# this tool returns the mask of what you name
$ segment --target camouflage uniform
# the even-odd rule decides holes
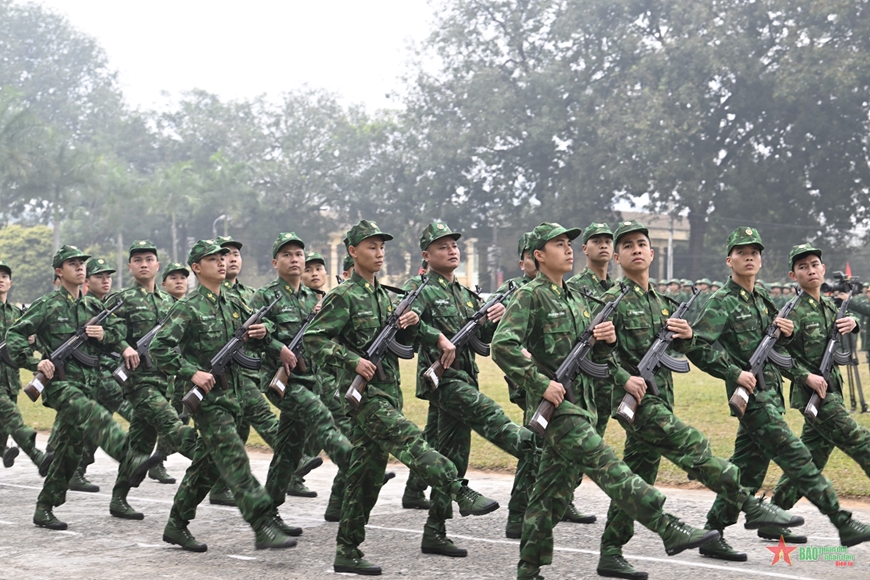
[[[238,432],[242,414],[239,399],[242,376],[237,365],[231,364],[225,374],[226,388],[218,381],[204,397],[198,410],[194,415],[195,425],[204,444],[197,446],[192,463],[187,470],[174,498],[167,529],[183,530],[195,516],[197,507],[220,478],[227,483],[246,522],[257,530],[267,527],[275,510],[272,502],[262,485],[252,475],[249,460]],[[191,389],[191,379],[197,371],[208,372],[211,358],[224,345],[251,314],[250,308],[230,293],[215,294],[201,284],[196,290],[175,303],[167,320],[152,342],[150,351],[154,364],[163,372],[186,380]],[[202,258],[223,251],[213,240],[201,240],[194,245],[188,258],[188,264],[199,262]],[[261,340],[248,340],[249,349],[261,346]]]
[[[377,375],[369,382],[362,396],[359,408],[351,411],[353,447],[337,538],[336,570],[339,562],[355,562],[357,566],[369,566],[358,547],[365,539],[365,526],[382,484],[388,455],[392,455],[421,476],[428,485],[452,491],[454,499],[462,494],[462,482],[453,463],[426,443],[419,428],[405,418],[401,411],[402,401],[397,357],[390,353],[385,356],[382,365],[386,380],[382,381]],[[305,334],[305,349],[326,374],[354,376],[365,347],[375,338],[394,309],[386,290],[376,281],[373,286],[354,270],[349,281],[341,284],[329,292],[323,300],[322,309]],[[356,245],[368,237],[377,236],[389,241],[393,237],[382,233],[373,222],[363,220],[350,230],[346,239],[347,245]],[[399,332],[397,338],[406,344],[413,343],[417,330],[416,326]]]
[[[51,508],[64,504],[68,483],[75,473],[82,458],[86,442],[100,447],[114,459],[120,461],[125,457],[126,435],[108,411],[89,397],[100,378],[98,368],[87,368],[71,358],[65,364],[65,380],[55,378],[46,385],[42,395],[44,404],[52,408],[57,412],[54,428],[58,432],[55,456],[37,500],[37,516],[41,510],[50,514]],[[28,342],[28,336],[35,334],[38,342],[46,347],[45,358],[74,334],[77,329],[104,309],[103,304],[91,296],[73,296],[61,285],[58,289],[36,300],[17,322],[8,329],[6,337],[10,356],[17,366],[25,366],[32,355],[32,347]],[[83,352],[95,356],[102,354],[117,346],[121,338],[113,317],[103,323],[104,335],[102,341],[87,340],[81,348]],[[73,246],[64,245],[55,255],[53,263],[55,268],[60,268],[65,260],[89,257]],[[136,461],[137,467],[145,463],[140,456]]]
[[[573,386],[577,405],[565,400],[556,408],[546,432],[544,449],[537,478],[523,522],[518,578],[536,578],[540,566],[552,563],[553,543],[553,528],[567,508],[581,469],[631,516],[652,530],[663,533],[671,518],[662,511],[665,496],[631,472],[596,432],[594,426],[597,419],[592,382],[582,373]],[[493,359],[506,374],[527,392],[528,402],[527,419],[540,403],[554,371],[571,350],[591,317],[591,311],[585,299],[565,286],[559,287],[540,272],[537,278],[516,293],[496,331],[492,344]],[[580,230],[566,230],[557,224],[542,224],[536,228],[530,248],[539,249],[550,239],[561,233],[576,237]],[[598,359],[606,359],[613,347],[598,342],[593,349]],[[524,346],[537,362],[528,359],[521,353]]]
[[[480,392],[477,380],[479,372],[472,349],[467,347],[456,353],[457,363],[445,370],[437,388],[433,392],[422,375],[441,355],[435,344],[442,333],[449,340],[483,304],[470,290],[430,269],[428,282],[413,305],[421,320],[418,335],[419,350],[416,389],[416,396],[429,402],[438,409],[437,443],[433,446],[455,464],[460,478],[466,474],[470,452],[472,429],[487,440],[518,459],[530,457],[531,461],[524,462],[515,482],[515,487],[520,503],[514,507],[519,512],[525,512],[528,493],[533,484],[538,462],[537,448],[534,435],[531,431],[512,422],[497,403]],[[434,514],[426,524],[443,530],[444,521],[452,516],[452,500],[441,490],[433,489],[431,500]],[[460,236],[443,223],[436,222],[428,226],[420,240],[420,247],[424,250],[437,240],[446,237],[456,239]],[[485,343],[489,343],[497,325],[487,320],[478,331],[478,338]],[[415,290],[419,285],[419,277],[405,284],[405,291]]]
[[[318,303],[319,296],[301,283],[295,291],[289,283],[279,278],[257,291],[251,301],[251,309],[258,309],[273,302],[277,294],[281,298],[264,319],[270,326],[270,340],[263,358],[261,372],[261,387],[271,402],[281,410],[277,441],[266,484],[266,488],[276,506],[283,505],[287,487],[302,455],[305,442],[306,428],[339,467],[343,483],[352,445],[336,426],[329,411],[320,399],[321,387],[316,363],[307,364],[305,373],[295,369],[291,372],[283,399],[267,387],[281,365],[280,353],[299,331],[305,319]],[[281,233],[273,245],[273,258],[288,242],[304,247],[302,241],[293,233]]]
[[[810,451],[790,430],[782,417],[784,411],[781,373],[776,365],[767,362],[763,371],[765,386],[763,390],[757,384],[754,395],[750,397],[745,414],[740,420],[735,442],[735,449],[730,461],[740,469],[740,483],[754,494],[761,488],[770,460],[779,465],[795,487],[838,527],[849,521],[851,514],[841,510],[833,487],[813,463]],[[712,296],[694,326],[694,343],[687,353],[689,359],[702,370],[724,381],[728,399],[733,395],[741,371],[747,367],[749,359],[777,314],[777,310],[765,292],[756,285],[751,292],[746,290],[729,277],[724,286]],[[737,506],[718,496],[707,516],[707,527],[720,531],[737,522],[739,511]],[[726,256],[734,246],[753,244],[761,245],[761,239],[755,228],[739,228],[729,236]],[[793,336],[779,338],[778,345],[787,347]],[[717,351],[711,346],[718,340],[725,352]]]
[[[845,407],[842,388],[843,382],[839,367],[835,364],[832,370],[827,393],[820,406],[816,422],[805,421],[800,439],[810,451],[814,465],[821,471],[836,446],[857,462],[866,474],[870,477],[870,432],[857,423]],[[809,374],[821,375],[820,366],[828,340],[828,334],[834,325],[838,309],[831,299],[824,297],[819,301],[806,293],[801,296],[789,317],[795,324],[794,339],[788,344],[788,351],[793,360],[790,406],[803,413],[813,392],[805,383]],[[776,485],[773,501],[785,509],[792,507],[802,495],[784,474]],[[790,256],[790,266],[798,259],[810,253],[821,256],[821,251],[806,244],[794,247]],[[858,326],[852,331],[858,333]]]

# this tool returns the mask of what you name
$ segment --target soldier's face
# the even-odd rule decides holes
[[[168,275],[162,284],[164,289],[176,298],[181,298],[186,294],[188,277],[181,272],[173,272]]]
[[[726,259],[726,263],[734,275],[745,277],[756,276],[760,270],[762,265],[761,249],[756,243],[734,247],[729,255]]]
[[[654,256],[654,252],[650,245],[649,240],[646,235],[641,232],[632,232],[622,236],[617,244],[616,253],[616,260],[626,274],[638,274],[643,272],[647,272]]]
[[[101,298],[107,295],[111,291],[112,283],[111,273],[103,273],[95,274],[89,277],[88,278],[88,288],[90,292]]]
[[[709,285],[707,284],[701,283],[703,284],[699,284],[699,288],[701,292],[707,292],[709,289]]]
[[[826,268],[818,256],[811,254],[803,258],[795,260],[792,271],[789,274],[790,278],[798,283],[801,288],[808,291],[815,291],[820,287],[824,279]]]
[[[534,278],[537,274],[537,270],[534,259],[533,253],[528,251],[524,251],[523,258],[520,262],[520,267],[524,274],[530,278]]]
[[[666,284],[658,284],[658,291],[661,293],[663,293],[667,291],[668,287]]]
[[[81,258],[72,258],[63,262],[61,267],[56,269],[56,274],[62,282],[69,284],[80,285],[84,283],[86,278],[85,260]]]
[[[355,267],[363,272],[371,273],[375,273],[379,271],[383,265],[385,254],[385,243],[380,236],[372,236],[361,241],[355,246],[349,246],[348,250],[354,261]]]
[[[272,263],[279,276],[286,279],[298,279],[302,274],[304,268],[305,258],[305,252],[301,245],[294,243],[288,243],[281,247]],[[231,277],[232,271],[232,255],[228,264],[228,277]]]
[[[242,268],[242,257],[239,249],[234,247],[229,247],[229,252],[226,259],[226,278],[232,280],[236,278],[239,275]]]
[[[444,237],[434,241],[422,252],[422,256],[429,264],[429,268],[439,273],[452,273],[460,264],[460,251],[456,240],[450,237]]]
[[[149,282],[153,280],[159,270],[160,265],[154,252],[137,252],[130,257],[128,263],[128,268],[136,280],[140,282]]]
[[[607,263],[612,259],[614,251],[613,248],[613,240],[611,236],[605,235],[597,235],[589,238],[586,243],[582,246],[582,250],[590,262],[597,263]]]
[[[318,290],[322,289],[326,283],[327,275],[324,265],[318,262],[311,262],[306,265],[302,275],[303,284],[310,288]]]
[[[777,297],[781,296],[782,292],[781,288],[777,287],[773,287],[772,289],[771,287],[771,293],[773,297]]]
[[[213,254],[204,257],[197,263],[192,264],[191,267],[200,279],[207,282],[220,282],[226,279],[227,275],[227,267],[225,254]]]
[[[8,293],[12,283],[11,276],[5,270],[0,270],[0,294],[4,294]]]
[[[554,273],[562,275],[572,270],[574,261],[572,245],[566,234],[562,234],[546,242],[544,246],[539,250],[535,250],[534,254],[543,270],[545,268]]]

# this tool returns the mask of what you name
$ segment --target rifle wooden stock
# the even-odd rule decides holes
[[[737,386],[729,401],[729,406],[738,418],[742,418],[744,415],[750,398],[750,394],[743,386]]]
[[[204,398],[207,393],[197,386],[195,386],[183,397],[182,401],[185,407],[189,411],[188,415],[193,415],[198,411]],[[228,384],[225,375],[221,374],[215,378],[215,386],[212,387],[212,390],[219,385],[223,390],[228,390]]]
[[[269,387],[276,396],[281,400],[283,400],[286,390],[289,378],[289,375],[286,371],[284,365],[281,365],[273,377],[269,384]]]
[[[633,395],[626,393],[621,402],[617,410],[616,417],[621,418],[629,424],[633,424],[639,402]]]
[[[118,384],[123,387],[126,383],[129,377],[128,371],[126,367],[126,362],[124,362],[115,369],[111,375]]]
[[[365,378],[360,375],[357,375],[352,382],[345,395],[345,399],[351,407],[355,410],[359,409],[362,398],[362,394],[367,386],[367,382]]]
[[[540,404],[530,421],[528,428],[540,436],[543,437],[556,408],[554,404],[543,398]]]
[[[424,379],[432,391],[436,390],[440,384],[440,380],[446,370],[441,363],[439,359],[428,368],[423,374]],[[458,369],[458,356],[450,367]]]
[[[48,379],[45,374],[38,370],[34,375],[33,379],[22,389],[33,402],[37,401],[46,387],[50,384],[53,379]],[[66,377],[63,365],[55,367],[54,378],[61,380],[65,380]]]
[[[805,418],[811,422],[815,422],[817,419],[822,400],[818,393],[814,392],[811,397],[804,411]]]

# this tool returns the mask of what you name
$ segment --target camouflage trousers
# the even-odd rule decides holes
[[[744,416],[740,421],[736,436],[734,452],[730,460],[740,471],[740,483],[754,495],[763,483],[770,460],[774,461],[789,478],[798,491],[809,500],[825,515],[831,517],[839,511],[839,504],[832,484],[813,463],[810,451],[791,431],[777,408],[770,404],[750,404]],[[718,495],[707,515],[707,528],[721,531],[738,521],[739,507]]]
[[[259,388],[257,382],[259,378],[249,373],[242,373],[240,380],[239,401],[242,413],[240,423],[239,434],[243,442],[247,442],[252,426],[269,446],[276,451],[279,429],[278,420]]]
[[[813,463],[820,471],[824,468],[834,448],[837,447],[858,463],[865,473],[870,477],[870,431],[857,423],[846,408],[842,395],[829,392],[821,404],[818,417],[815,423],[805,422],[800,439],[811,453]],[[772,500],[777,505],[785,509],[793,507],[802,495],[787,476],[783,475],[777,483]]]
[[[437,441],[438,421],[439,412],[437,407],[430,403],[428,407],[426,423],[422,432],[422,438],[430,445],[434,447]],[[406,484],[406,490],[410,492],[424,492],[429,485],[415,473],[410,471]]]
[[[456,493],[461,486],[455,465],[434,449],[423,439],[421,431],[384,397],[364,395],[359,409],[350,413],[353,422],[351,439],[353,446],[337,538],[337,553],[351,557],[355,550],[365,539],[365,526],[368,522],[369,515],[377,500],[382,484],[388,457],[390,453],[415,473],[430,487],[444,489],[446,493]]]
[[[56,411],[52,434],[56,442],[54,448],[55,456],[38,497],[38,504],[48,506],[58,506],[64,503],[69,481],[82,461],[86,446],[92,449],[101,448],[110,456],[119,462],[124,458],[127,436],[109,412],[94,400],[86,396],[78,386],[68,381],[52,381],[43,394],[49,406]]]
[[[230,392],[219,396],[206,398],[193,418],[201,440],[195,449],[192,463],[187,470],[175,495],[170,517],[175,517],[185,525],[195,518],[197,507],[208,494],[210,490],[219,479],[224,481],[233,495],[245,521],[254,526],[258,521],[272,512],[273,504],[264,488],[252,474],[249,459],[238,431],[238,423],[242,412],[234,392]]]
[[[329,384],[325,383],[320,395],[320,400],[329,411],[337,428],[349,441],[351,436],[352,422],[340,400],[334,397],[334,387],[331,380]],[[346,469],[339,469],[333,481],[329,502],[340,506],[346,486]],[[323,446],[318,438],[308,433],[305,439],[303,454],[309,457],[315,457],[323,450]]]
[[[352,446],[347,437],[338,429],[328,408],[324,405],[319,396],[300,384],[291,382],[287,387],[283,400],[279,399],[271,390],[267,396],[281,410],[277,441],[266,482],[266,489],[277,507],[284,503],[287,488],[300,460],[305,444],[306,432],[324,449],[341,471],[346,470],[349,464]]]
[[[122,417],[129,422],[132,420],[133,410],[131,403],[125,399],[123,390],[119,384],[110,376],[102,376],[94,389],[94,399],[104,407],[111,413],[117,413]]]
[[[523,521],[520,549],[520,565],[535,568],[552,563],[553,553],[553,528],[562,518],[570,501],[581,470],[613,500],[627,515],[655,532],[659,532],[665,525],[663,506],[667,497],[634,474],[596,432],[594,426],[581,415],[563,413],[575,406],[564,400],[546,430],[544,449],[535,483]]]
[[[128,432],[126,452],[119,468],[119,473],[115,483],[115,490],[124,494],[130,487],[129,476],[130,464],[137,455],[151,454],[159,435],[162,439],[161,452],[166,456],[177,451],[189,459],[193,459],[198,440],[194,427],[184,425],[158,385],[145,384],[131,391],[129,397],[132,404],[133,415]]]
[[[597,420],[595,427],[596,433],[603,439],[611,417],[613,382],[610,377],[602,379],[598,378],[593,379],[593,385],[594,401],[596,406]],[[578,487],[582,482],[582,472],[577,483]]]
[[[430,406],[438,408],[437,421],[437,436],[434,448],[453,462],[461,479],[466,474],[471,446],[472,429],[485,439],[516,458],[526,460],[521,463],[515,477],[515,488],[517,492],[516,511],[524,512],[537,470],[540,457],[534,433],[528,429],[511,421],[497,403],[479,391],[478,387],[459,379],[444,377],[435,391],[429,393]],[[442,490],[433,489],[431,497],[432,509],[429,515],[442,521],[453,517],[451,497]]]
[[[739,469],[723,459],[713,456],[707,438],[698,430],[684,423],[660,400],[646,396],[637,411],[633,425],[620,422],[627,432],[623,460],[632,471],[650,485],[655,483],[662,455],[689,474],[690,478],[699,481],[710,489],[718,493],[720,498],[739,510],[751,494],[739,484]],[[615,504],[611,502],[601,544],[601,555],[621,555],[623,546],[630,541],[634,533],[634,521]]]
[[[17,394],[11,394],[6,386],[0,386],[0,438],[4,444],[9,434],[19,448],[32,459],[38,456],[35,443],[36,439],[36,431],[25,424],[17,403]]]

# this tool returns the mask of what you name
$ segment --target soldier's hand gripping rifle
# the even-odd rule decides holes
[[[842,301],[829,334],[825,350],[820,367],[820,372],[827,385],[830,386],[831,376],[834,364],[841,365],[849,365],[852,360],[851,350],[840,350],[841,336],[836,321],[845,317],[849,304],[852,300],[855,289],[850,283],[850,289],[846,298]],[[821,401],[819,394],[814,391],[804,411],[804,415],[809,422],[814,422],[817,418]]]
[[[503,294],[495,294],[486,302],[450,340],[456,350],[456,356],[453,363],[453,368],[459,368],[459,354],[466,346],[470,346],[474,352],[482,356],[490,356],[490,346],[480,340],[477,336],[478,329],[486,323],[488,310],[498,304],[502,304],[519,288],[511,281],[508,290]],[[436,360],[423,374],[424,379],[433,391],[437,388],[445,370],[440,361]]]
[[[607,303],[603,307],[587,326],[578,339],[571,351],[556,371],[553,380],[561,384],[565,390],[565,398],[572,403],[576,402],[572,384],[581,372],[596,378],[605,378],[609,376],[609,371],[606,365],[592,362],[587,358],[593,346],[593,333],[596,326],[610,318],[621,300],[625,297],[630,290],[630,285],[621,284],[621,293],[613,300]],[[543,436],[556,408],[554,404],[547,400],[543,399],[533,416],[528,427],[537,434]],[[538,363],[539,369],[544,367]]]
[[[227,389],[228,385],[225,374],[230,365],[234,362],[245,369],[254,370],[259,370],[261,366],[261,359],[248,356],[244,353],[245,343],[245,336],[251,326],[260,323],[265,315],[269,312],[280,299],[280,295],[276,292],[273,302],[262,307],[251,315],[234,333],[228,342],[211,358],[209,372],[220,383],[222,388]],[[207,393],[198,386],[194,386],[183,398],[182,400],[190,415],[195,414],[198,410],[202,401]]]
[[[305,319],[301,327],[287,347],[296,357],[296,365],[294,369],[304,373],[308,369],[304,360],[304,352],[302,340],[305,332],[316,315],[317,311],[312,310]],[[283,399],[289,378],[289,374],[286,369],[285,365],[281,364],[276,373],[270,382],[269,387],[280,399]]]
[[[98,326],[123,304],[123,300],[119,300],[111,309],[102,311],[78,328],[72,336],[50,354],[49,359],[55,367],[54,375],[60,380],[65,380],[65,365],[68,359],[72,358],[85,367],[95,368],[99,366],[99,357],[89,355],[81,351],[80,348],[88,338],[86,331],[87,326]],[[23,390],[33,402],[37,401],[46,386],[51,382],[41,371],[37,371],[31,381],[25,386]]]
[[[757,380],[756,390],[764,390],[765,386],[763,371],[765,363],[769,361],[783,369],[792,368],[793,362],[790,356],[775,352],[774,347],[780,335],[780,330],[773,321],[767,328],[764,336],[750,358],[748,370]],[[729,406],[738,418],[743,418],[751,394],[743,387],[738,384],[729,401]],[[803,290],[798,290],[795,295],[777,314],[777,318],[787,318],[796,305],[797,301],[803,294]]]
[[[690,369],[688,362],[671,356],[666,352],[674,340],[674,332],[669,330],[666,325],[661,328],[655,341],[638,364],[638,376],[644,379],[647,389],[658,397],[659,391],[655,378],[656,373],[662,366],[678,373],[688,373]],[[637,399],[633,395],[626,393],[617,410],[617,415],[630,424],[633,423],[638,403]],[[688,301],[682,302],[669,319],[683,319],[700,293],[700,289],[692,285],[692,295]]]
[[[381,364],[388,351],[403,359],[411,359],[415,355],[412,347],[399,344],[395,340],[395,336],[400,329],[398,323],[401,316],[410,310],[411,306],[427,283],[429,279],[425,275],[421,275],[421,284],[414,290],[408,292],[397,306],[368,348],[365,353],[365,359],[377,366],[378,377],[382,380],[386,380]],[[358,409],[362,399],[362,394],[367,385],[367,381],[362,375],[357,375],[346,392],[345,399],[353,409]]]
[[[112,376],[119,385],[124,386],[130,375],[140,368],[149,369],[153,367],[151,356],[149,352],[150,345],[157,333],[162,327],[166,319],[166,315],[157,322],[157,324],[136,342],[136,350],[140,360],[139,366],[135,369],[128,369],[125,360],[113,371]]]

